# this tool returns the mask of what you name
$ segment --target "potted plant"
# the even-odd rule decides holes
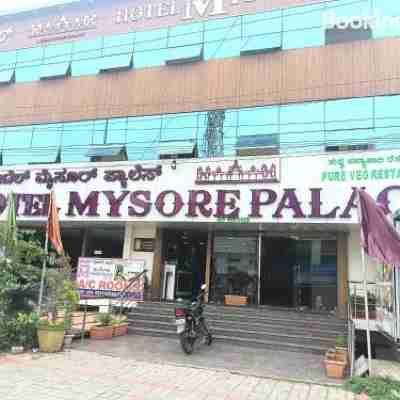
[[[55,321],[50,319],[42,319],[38,322],[37,331],[38,338],[39,344],[39,348],[41,352],[52,353],[60,351],[63,345],[65,330],[65,326],[64,321],[60,322]]]
[[[74,333],[72,329],[72,316],[74,311],[76,307],[79,303],[79,294],[76,289],[75,284],[71,281],[64,281],[64,316],[65,326],[66,330],[64,338],[64,349],[68,349],[71,348],[73,337],[74,339]]]
[[[129,324],[128,324],[126,316],[120,316],[113,319],[113,336],[122,336],[127,334],[128,332],[128,328]]]
[[[92,327],[90,330],[90,337],[94,339],[98,339],[100,340],[107,339],[111,339],[113,336],[114,327],[113,326],[113,319],[111,314],[109,313],[101,313],[97,316],[96,321],[97,319],[97,325]]]
[[[42,317],[38,325],[38,330],[39,350],[45,352],[53,352],[60,351],[64,342],[65,331],[71,328],[71,312],[79,300],[74,284],[71,280],[71,270],[68,258],[62,256],[57,259],[55,265],[48,268],[47,279],[47,283],[45,300],[45,304],[47,311],[47,316]]]
[[[342,379],[344,378],[347,365],[347,354],[343,354],[343,353],[334,349],[329,349],[325,356],[324,362],[326,370],[326,373],[329,378]]]
[[[336,338],[336,346],[335,348],[337,352],[342,352],[342,353],[347,355],[348,350],[347,337],[346,335],[338,335]]]

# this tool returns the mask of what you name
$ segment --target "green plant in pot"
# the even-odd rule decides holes
[[[128,324],[127,317],[124,315],[119,315],[113,318],[113,336],[122,336],[127,334],[128,332]]]
[[[74,309],[79,301],[79,297],[75,289],[74,284],[71,279],[71,270],[68,258],[63,256],[58,258],[54,266],[48,269],[46,280],[46,293],[44,305],[47,312],[47,316],[42,317],[38,324],[38,331],[39,349],[44,352],[55,352],[60,351],[63,345],[66,331],[71,328],[71,316]]]
[[[336,338],[336,347],[335,345],[336,350],[344,353],[347,353],[347,345],[348,347],[347,336],[345,335],[338,335]]]
[[[98,324],[90,329],[90,337],[98,340],[111,339],[113,336],[114,327],[113,324],[113,317],[111,313],[99,313],[96,319]]]

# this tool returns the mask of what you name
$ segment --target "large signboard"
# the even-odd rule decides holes
[[[42,44],[93,38],[103,35],[108,35],[155,28],[173,26],[177,24],[238,15],[276,8],[280,6],[279,1],[272,0],[114,0],[98,0],[94,1],[82,1],[49,8],[38,11],[12,16],[0,17],[0,51],[4,50],[38,46]],[[305,0],[281,0],[282,6],[295,5]]]
[[[112,299],[119,299],[122,293],[129,284],[129,279],[134,277],[144,269],[144,261],[131,259],[126,260],[122,259],[108,259],[86,258],[80,258],[78,265],[77,278],[77,283],[81,298],[84,299],[107,298]],[[126,290],[123,296],[125,300],[143,301],[144,289],[144,278],[142,276]]]
[[[304,156],[200,160],[176,160],[176,166],[169,161],[158,161],[135,165],[130,162],[76,165],[52,166],[30,166],[13,169],[0,169],[0,218],[5,219],[7,206],[7,196],[10,191],[16,193],[18,219],[22,221],[45,220],[47,216],[50,190],[56,190],[60,221],[139,221],[162,222],[227,222],[266,223],[277,222],[300,223],[357,223],[356,188],[365,188],[388,212],[400,209],[400,152],[372,152],[339,154],[334,156],[327,154]]]

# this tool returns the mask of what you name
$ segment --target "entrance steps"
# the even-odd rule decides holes
[[[292,309],[262,306],[258,307],[241,307],[206,305],[205,310],[205,317],[212,331],[215,340],[242,346],[321,354],[325,353],[327,349],[334,346],[337,335],[342,335],[346,333],[346,322],[331,315],[311,312],[298,312]],[[128,316],[130,334],[177,338],[175,323],[174,304],[166,303],[148,302],[150,303],[140,303]]]

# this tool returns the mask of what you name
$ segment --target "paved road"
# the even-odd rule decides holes
[[[164,363],[137,361],[131,359],[102,355],[97,353],[77,350],[51,355],[38,354],[15,356],[0,356],[0,399],[5,400],[130,400],[349,400],[354,398],[352,394],[342,391],[340,388],[260,378],[218,370],[169,365]]]

